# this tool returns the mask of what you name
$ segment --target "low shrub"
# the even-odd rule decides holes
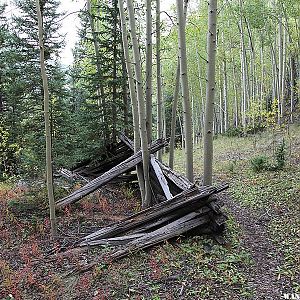
[[[268,159],[268,157],[264,155],[260,155],[255,157],[250,160],[252,170],[255,172],[260,172],[264,170],[268,170],[270,165]]]

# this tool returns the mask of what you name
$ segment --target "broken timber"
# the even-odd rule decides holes
[[[96,190],[113,179],[122,174],[133,169],[136,165],[142,161],[142,154],[141,150],[136,153],[114,167],[100,176],[88,183],[86,185],[72,193],[72,194],[56,202],[56,207],[62,207],[67,205],[78,201],[87,195]],[[154,153],[165,146],[166,142],[162,140],[158,140],[151,144],[150,153]]]
[[[151,153],[150,158],[150,180],[154,197],[161,196],[163,201],[145,210],[139,212],[90,234],[78,240],[74,245],[80,247],[103,245],[117,247],[109,256],[110,260],[118,259],[140,249],[144,249],[183,234],[213,234],[219,243],[223,240],[219,235],[224,229],[227,218],[222,211],[223,204],[217,194],[226,189],[229,185],[222,185],[218,187],[207,186],[197,187],[186,178],[159,161]],[[118,144],[116,154],[117,159],[114,163],[111,156],[108,160],[108,164],[104,161],[97,162],[94,166],[82,164],[79,173],[96,174],[109,166],[114,166],[109,170],[70,195],[58,201],[56,206],[60,207],[77,201],[114,179],[121,180],[127,178],[136,178],[134,174],[129,173],[138,164],[142,162],[141,150],[133,154],[133,143],[127,136],[121,134],[120,138],[122,145]],[[151,146],[150,152],[154,153],[166,145],[164,141],[156,141]],[[125,158],[129,153],[133,155],[120,162],[118,161],[122,156],[120,151],[125,151]]]

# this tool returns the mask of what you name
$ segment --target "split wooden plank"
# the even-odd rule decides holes
[[[107,183],[116,177],[128,171],[133,169],[136,165],[142,161],[142,155],[141,151],[139,151],[119,164],[95,179],[90,182],[81,188],[77,190],[68,196],[63,198],[56,202],[56,207],[62,207],[67,205],[78,201],[87,195],[91,193]],[[162,140],[158,140],[152,144],[149,152],[154,153],[165,146],[166,142]]]
[[[153,154],[150,157],[150,161],[155,173],[158,180],[160,184],[166,198],[168,200],[172,198],[173,198],[173,196],[170,191],[167,181],[158,163],[157,162],[157,161]]]
[[[95,240],[82,242],[79,246],[81,247],[88,246],[96,246],[100,245],[111,246],[117,246],[124,245],[134,240],[142,237],[145,236],[145,233],[135,233],[137,234],[126,235],[126,236],[110,238],[106,239]]]
[[[203,216],[199,212],[195,211],[188,214],[177,220],[150,233],[149,233],[142,237],[137,239],[130,242],[122,249],[117,251],[109,257],[113,260],[118,259],[125,256],[138,250],[144,249],[157,244],[174,237],[179,236],[186,232],[204,224],[209,223],[210,219],[207,215]]]
[[[165,176],[177,186],[182,190],[186,190],[193,186],[193,183],[191,182],[185,177],[176,172],[163,163],[157,160],[157,162],[159,165]]]

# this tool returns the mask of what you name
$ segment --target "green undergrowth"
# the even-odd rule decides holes
[[[285,281],[290,291],[299,292],[300,288],[300,203],[300,127],[291,127],[288,133],[285,129],[261,133],[258,135],[238,138],[221,136],[214,140],[214,161],[213,165],[215,178],[215,184],[224,181],[230,184],[229,195],[239,204],[252,210],[254,218],[258,220],[263,219],[269,235],[274,245],[282,256],[281,263],[276,272],[277,279]],[[200,146],[194,151],[196,178],[201,184],[203,170],[203,151]],[[178,171],[184,173],[184,165],[183,154],[181,150],[177,150],[177,163],[175,167]],[[263,156],[264,160],[260,166],[268,161],[268,166],[255,170],[252,162]],[[282,147],[283,139],[285,144],[285,157],[279,156]]]

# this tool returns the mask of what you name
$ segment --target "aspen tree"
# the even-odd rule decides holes
[[[184,147],[185,151],[186,171],[186,177],[193,183],[193,151],[192,128],[192,124],[191,105],[190,101],[188,80],[187,71],[187,62],[186,45],[185,24],[183,4],[181,0],[176,1],[177,6],[178,28],[179,55],[180,63],[181,81],[183,101],[183,111],[185,143]]]
[[[174,156],[175,144],[176,124],[176,119],[178,103],[180,84],[180,62],[179,57],[178,55],[176,72],[175,79],[175,87],[173,96],[172,109],[171,126],[171,130],[169,146],[169,164],[170,168],[173,168],[174,164]],[[184,0],[184,20],[186,24],[186,20],[187,8],[188,0]]]
[[[135,73],[136,86],[138,107],[139,117],[139,128],[141,141],[141,145],[143,164],[143,168],[145,187],[145,195],[143,203],[144,208],[151,206],[151,193],[149,177],[149,158],[150,158],[148,146],[148,140],[146,124],[146,119],[145,102],[143,90],[142,74],[141,65],[141,60],[138,43],[136,31],[135,17],[133,5],[132,0],[127,0],[128,16],[129,17],[130,33],[132,43],[134,63]]]
[[[163,124],[163,119],[162,94],[162,90],[161,69],[161,64],[160,43],[160,35],[161,37],[160,28],[160,0],[157,0],[156,3],[156,66],[157,88],[157,138],[162,138],[164,129]],[[162,161],[162,150],[158,150],[158,160]]]
[[[128,41],[127,38],[127,31],[126,20],[124,10],[123,0],[118,0],[122,37],[123,48],[125,61],[128,79],[130,98],[131,98],[132,112],[133,121],[134,139],[134,152],[136,153],[140,148],[139,120],[138,107],[137,97],[132,69],[131,64]],[[142,198],[142,202],[144,202],[145,192],[145,186],[143,174],[143,170],[141,165],[138,165],[136,169],[137,171],[138,180]]]
[[[217,12],[217,0],[209,0],[208,5],[208,23],[207,46],[207,74],[206,97],[205,124],[204,133],[204,174],[203,185],[212,185],[212,173],[213,151],[213,115],[214,109],[215,87],[215,69],[216,47],[216,34]]]
[[[152,92],[153,94],[152,87],[152,55],[153,51],[152,46],[152,9],[151,4],[152,0],[146,0],[146,55],[146,123],[148,139],[149,144],[152,140]]]
[[[48,81],[46,71],[44,52],[44,41],[43,26],[42,13],[40,7],[40,0],[36,0],[36,4],[38,24],[39,43],[40,53],[40,60],[41,74],[43,83],[44,99],[44,116],[45,124],[46,146],[46,166],[47,188],[50,214],[51,234],[54,239],[57,235],[57,229],[55,211],[55,205],[53,189],[53,180],[52,157],[52,149],[51,134],[50,123],[49,102],[49,98]]]

